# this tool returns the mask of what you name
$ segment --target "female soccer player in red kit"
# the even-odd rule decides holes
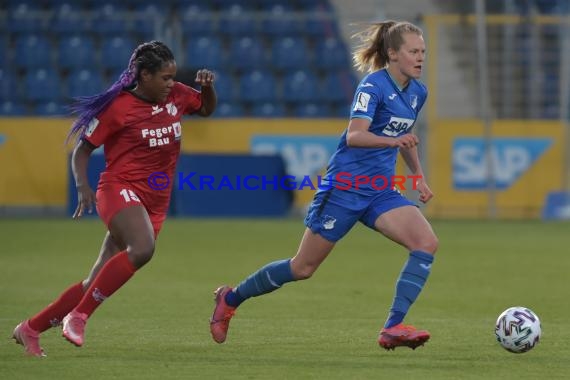
[[[39,344],[39,333],[63,323],[63,336],[76,346],[83,346],[86,321],[100,304],[129,280],[135,272],[147,263],[153,256],[156,238],[166,217],[171,193],[171,182],[163,190],[154,190],[147,182],[151,173],[164,172],[172,179],[180,149],[182,114],[212,115],[217,102],[213,85],[214,75],[210,70],[198,70],[195,81],[201,85],[201,92],[174,80],[177,69],[173,54],[165,44],[157,41],[140,44],[132,55],[127,68],[113,85],[104,93],[90,97],[79,98],[74,107],[79,116],[73,125],[69,137],[78,136],[78,142],[72,154],[72,169],[78,193],[78,206],[72,218],[80,218],[86,211],[91,213],[94,203],[100,217],[108,228],[99,256],[87,278],[64,291],[59,298],[31,318],[22,322],[15,328],[13,336],[17,343],[23,345],[27,353],[34,356],[46,356]],[[99,180],[96,195],[87,182],[87,165],[92,150],[104,144],[106,167]]]

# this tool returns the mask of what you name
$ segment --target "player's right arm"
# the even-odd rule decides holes
[[[370,120],[366,118],[352,118],[349,123],[347,134],[347,145],[351,147],[372,148],[383,148],[387,147],[394,148],[410,148],[416,146],[418,143],[418,137],[412,134],[406,134],[396,137],[379,136],[369,131]]]
[[[76,187],[78,194],[78,204],[73,216],[74,219],[81,217],[86,210],[90,215],[93,211],[93,206],[96,200],[95,195],[88,182],[87,169],[89,159],[91,154],[95,148],[92,144],[83,139],[76,145],[76,146],[72,154],[71,163],[72,171],[75,181]]]
[[[378,86],[370,82],[365,78],[358,87],[351,106],[351,112],[350,121],[347,130],[346,140],[349,147],[366,148],[409,148],[417,145],[418,141],[416,136],[412,135],[404,135],[396,137],[384,136],[380,136],[370,131],[369,129],[377,110],[383,106],[383,95]]]
[[[118,103],[116,99],[110,106],[99,115],[91,120],[85,134],[75,148],[72,155],[71,161],[72,171],[75,181],[78,194],[78,204],[73,216],[74,219],[81,217],[85,212],[92,213],[94,205],[96,201],[96,197],[88,182],[87,169],[89,159],[93,150],[105,143],[109,137],[121,130],[124,126],[124,120],[129,107],[123,103]]]

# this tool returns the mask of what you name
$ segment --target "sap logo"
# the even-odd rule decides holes
[[[294,176],[299,176],[314,175],[319,173],[326,167],[331,156],[336,150],[339,138],[336,136],[316,136],[272,135],[258,135],[251,138],[251,150],[253,154],[262,155],[273,154],[280,154],[285,161],[287,173]]]
[[[413,126],[415,120],[406,118],[395,117],[391,117],[386,126],[382,132],[388,136],[394,137],[406,132]]]
[[[546,138],[534,139],[512,138],[496,138],[492,140],[490,154],[485,154],[485,141],[481,138],[457,138],[453,144],[453,181],[455,189],[462,190],[479,190],[487,188],[489,166],[494,174],[494,185],[496,189],[503,190],[508,189],[523,174],[531,167],[534,163],[552,144],[552,140]]]

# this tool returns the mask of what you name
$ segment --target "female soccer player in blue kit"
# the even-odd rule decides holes
[[[357,34],[363,42],[352,55],[359,70],[370,72],[360,82],[353,100],[349,125],[342,136],[337,150],[330,160],[326,176],[331,185],[317,191],[305,219],[306,229],[297,252],[293,258],[270,263],[248,277],[236,287],[220,286],[215,293],[216,304],[210,323],[212,338],[219,343],[225,342],[230,321],[237,307],[246,299],[274,291],[286,283],[310,278],[341,238],[359,221],[406,248],[410,253],[396,284],[395,295],[387,320],[378,337],[378,344],[385,349],[406,346],[414,349],[430,339],[430,333],[402,323],[409,309],[420,293],[429,275],[439,242],[428,222],[417,207],[393,188],[378,189],[382,184],[368,183],[357,186],[346,186],[346,175],[342,181],[337,181],[339,173],[349,174],[351,178],[372,178],[378,175],[393,179],[397,155],[399,151],[412,173],[420,178],[416,184],[420,201],[426,203],[434,196],[425,180],[417,152],[418,137],[412,133],[412,127],[427,97],[426,87],[418,81],[424,64],[425,46],[421,29],[411,23],[388,21],[375,24]]]

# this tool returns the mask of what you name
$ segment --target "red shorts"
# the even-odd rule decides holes
[[[144,206],[148,214],[154,230],[155,237],[157,237],[163,223],[166,218],[170,197],[165,195],[165,193],[159,194],[156,192],[151,193],[147,190],[143,191],[133,184],[126,182],[111,182],[99,183],[96,194],[96,206],[98,214],[108,228],[113,218],[120,210],[128,207],[140,205]]]

